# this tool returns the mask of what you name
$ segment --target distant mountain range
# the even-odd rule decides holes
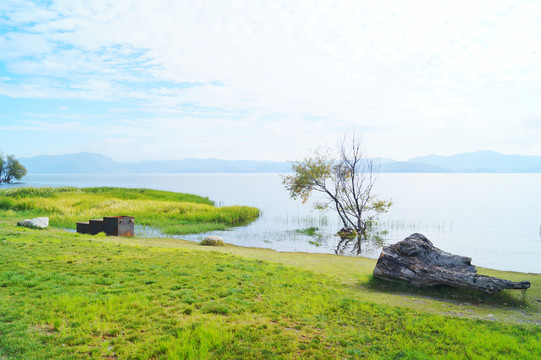
[[[101,154],[84,152],[76,154],[56,155],[49,156],[45,155],[29,158],[19,158],[20,162],[27,168],[30,174],[88,173],[254,173],[283,173],[291,171],[291,162],[254,161],[242,160],[235,161],[215,159],[193,159],[150,161],[141,161],[132,163],[118,162]],[[479,151],[449,156],[430,155],[414,158],[407,161],[395,161],[391,159],[378,159],[381,164],[380,173],[447,173],[451,172],[466,173],[541,173],[541,156],[506,155],[491,151]]]
[[[541,172],[541,156],[506,155],[491,151],[477,151],[479,152],[457,154],[452,156],[441,156],[433,155],[418,157],[410,160],[411,162],[422,163],[440,167],[448,170],[452,172],[461,172],[466,173],[470,172],[493,173],[501,173],[532,172],[537,173]]]
[[[234,161],[209,158],[210,159],[193,159],[150,161],[142,161],[130,163],[116,161],[101,154],[82,152],[83,153],[60,155],[45,155],[29,158],[20,158],[19,160],[28,170],[29,174],[92,173],[209,173],[213,172],[226,173],[277,173],[290,171],[292,163],[284,162],[258,161],[238,160]]]

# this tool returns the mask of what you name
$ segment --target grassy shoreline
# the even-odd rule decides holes
[[[234,246],[206,247],[194,242],[169,238],[124,238],[84,235],[55,229],[94,208],[111,210],[109,202],[137,205],[146,204],[138,219],[145,218],[154,226],[164,220],[149,216],[150,212],[166,207],[162,217],[178,226],[184,223],[170,207],[195,204],[197,211],[212,214],[194,218],[194,228],[202,219],[217,218],[209,199],[183,194],[110,188],[76,189],[64,188],[59,191],[25,189],[0,198],[0,359],[82,359],[91,358],[126,359],[420,359],[476,359],[541,359],[541,274],[528,274],[479,269],[479,273],[514,280],[529,280],[532,285],[524,298],[521,293],[508,291],[493,296],[443,287],[423,289],[375,280],[372,273],[376,260],[327,254],[282,253],[267,249]],[[58,215],[50,229],[34,230],[16,226],[16,221],[24,215],[43,215],[44,209]]]
[[[530,324],[541,325],[541,274],[526,273],[496,270],[478,267],[478,274],[499,277],[514,281],[527,280],[531,282],[531,288],[527,290],[525,300],[522,292],[509,290],[490,295],[445,287],[427,288],[420,289],[405,285],[380,281],[371,276],[377,260],[358,256],[354,257],[329,254],[294,252],[280,252],[270,249],[239,246],[227,243],[225,247],[202,247],[197,243],[192,241],[166,238],[155,239],[151,238],[140,238],[127,241],[115,240],[124,243],[154,247],[176,248],[225,253],[257,260],[277,263],[300,268],[319,274],[333,277],[349,288],[362,291],[367,300],[392,306],[397,306],[439,314],[455,315],[459,317],[519,324]]]
[[[138,358],[142,359],[261,358],[386,358],[409,359],[449,358],[454,359],[512,358],[535,359],[541,357],[541,312],[534,297],[540,297],[541,275],[479,270],[483,273],[532,281],[532,291],[524,304],[518,294],[477,297],[468,292],[442,289],[430,290],[392,287],[372,282],[371,273],[375,260],[322,254],[280,253],[271,250],[227,245],[223,247],[204,247],[189,241],[170,239],[121,238],[75,234],[56,229],[34,230],[18,227],[11,220],[2,219],[0,227],[0,358],[12,359],[47,358]]]

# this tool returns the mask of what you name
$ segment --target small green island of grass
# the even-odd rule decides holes
[[[216,207],[212,201],[205,197],[189,194],[146,189],[137,189],[102,187],[88,188],[62,187],[57,188],[49,187],[34,188],[24,187],[0,190],[0,216],[10,218],[28,218],[42,216],[48,216],[52,227],[68,229],[74,229],[77,222],[86,221],[90,219],[99,219],[105,216],[127,215],[136,217],[136,224],[154,227],[167,234],[174,235],[179,235],[208,232],[218,230],[225,230],[232,227],[246,225],[259,217],[259,209],[246,206],[236,206]]]

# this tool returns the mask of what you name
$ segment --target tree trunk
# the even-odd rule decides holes
[[[529,281],[514,282],[494,277],[478,275],[476,267],[471,264],[471,258],[456,255],[445,252],[435,247],[424,235],[416,233],[399,242],[383,248],[373,273],[376,278],[387,280],[404,280],[417,287],[439,285],[445,285],[484,292],[489,294],[505,289],[526,289],[530,287]]]

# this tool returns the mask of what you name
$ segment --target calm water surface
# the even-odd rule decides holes
[[[389,231],[381,239],[366,241],[361,244],[361,255],[372,258],[378,258],[381,246],[399,241],[414,232],[423,233],[437,246],[446,251],[471,257],[473,264],[494,269],[541,273],[541,174],[380,174],[375,189],[381,198],[393,199],[391,210],[380,219],[380,228]],[[192,193],[208,197],[219,205],[248,205],[260,208],[263,214],[256,222],[244,227],[225,232],[214,232],[224,237],[224,241],[239,245],[271,248],[280,251],[294,251],[332,253],[355,255],[359,252],[356,243],[339,244],[339,238],[333,235],[341,226],[335,215],[312,210],[310,205],[291,200],[281,184],[279,174],[78,174],[56,175],[28,175],[19,186],[114,186],[156,189]],[[296,230],[317,226],[319,236],[309,236],[297,233]],[[139,236],[163,236],[155,230],[140,228],[135,229]],[[190,240],[199,241],[207,235],[201,234],[181,237]]]

